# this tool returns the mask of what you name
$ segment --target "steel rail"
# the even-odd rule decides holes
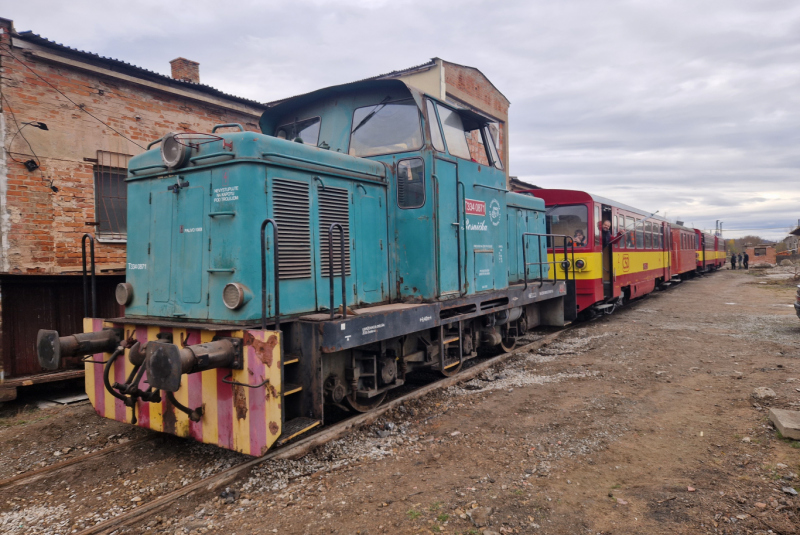
[[[120,444],[116,444],[104,449],[97,451],[59,463],[20,474],[14,476],[0,481],[0,489],[11,486],[11,487],[23,484],[27,484],[46,476],[51,473],[56,473],[62,469],[110,454],[119,450],[123,449],[155,439],[159,435],[153,434]]]

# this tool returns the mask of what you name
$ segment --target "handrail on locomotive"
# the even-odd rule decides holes
[[[541,287],[545,280],[550,280],[549,276],[545,279],[542,272],[542,266],[552,264],[554,268],[559,262],[564,272],[564,278],[565,282],[570,281],[570,270],[572,273],[572,279],[575,279],[574,243],[574,239],[566,235],[541,233],[533,233],[527,232],[522,234],[523,275],[526,290],[529,282],[539,282]],[[537,239],[537,251],[542,251],[541,241],[543,237],[547,239],[547,245],[553,244],[553,261],[549,260],[542,262],[527,262],[527,246],[526,238],[534,235]],[[560,248],[563,249],[564,260],[560,261],[556,261],[556,247],[554,243],[554,238],[562,238],[563,242]],[[537,265],[539,268],[539,277],[529,281],[528,276],[528,265]],[[553,269],[553,282],[559,282],[558,270]],[[568,245],[570,247],[571,261],[567,250]]]

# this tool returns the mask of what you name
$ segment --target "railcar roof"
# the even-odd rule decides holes
[[[558,192],[559,194],[568,195],[576,202],[582,203],[589,202],[595,202],[612,206],[644,216],[650,219],[654,219],[662,221],[668,221],[662,217],[644,211],[619,202],[583,191],[577,190],[555,189],[536,189],[527,192],[536,197],[538,193],[547,192]]]

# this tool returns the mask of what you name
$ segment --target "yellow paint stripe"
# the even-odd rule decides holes
[[[87,363],[84,364],[85,370],[85,390],[92,406],[96,408],[95,383],[95,368],[99,365]],[[84,333],[94,332],[91,318],[83,318],[83,329]]]
[[[163,431],[163,424],[162,403],[150,403],[149,407],[150,411],[150,429],[157,431]],[[160,328],[156,326],[149,326],[147,329],[147,341],[153,341],[157,339],[157,335],[160,331]]]
[[[304,428],[289,436],[284,438],[284,437],[281,438],[282,442],[287,442],[293,438],[308,431],[309,430],[321,424],[321,422],[319,421],[315,421],[314,423]]]
[[[249,388],[239,387],[233,389],[234,393],[232,401],[234,403],[233,414],[233,449],[242,453],[251,454],[250,449],[250,441],[249,416],[244,418],[238,418],[235,407],[237,394],[244,397],[244,406],[249,408],[249,397],[251,393]],[[248,372],[249,364],[249,357],[247,348],[244,348],[244,365],[242,370],[232,370],[233,373],[232,380],[243,383],[248,384],[252,383]],[[243,331],[237,331],[232,333],[232,337],[243,338]]]
[[[218,444],[219,440],[218,429],[217,388],[217,369],[201,372],[202,384],[202,395],[204,411],[202,422],[203,442],[213,444]],[[207,331],[201,331],[201,343],[209,343],[213,338],[215,333]]]
[[[189,437],[189,419],[186,413],[176,408],[174,411],[176,419],[175,432],[176,436]],[[184,406],[189,407],[188,396],[188,375],[182,375],[180,389],[174,393],[176,400]],[[173,341],[180,349],[180,341],[186,338],[187,334],[185,329],[173,329]]]

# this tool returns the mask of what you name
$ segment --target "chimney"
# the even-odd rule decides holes
[[[172,77],[177,80],[185,81],[200,84],[199,69],[199,63],[180,57],[171,61]]]

